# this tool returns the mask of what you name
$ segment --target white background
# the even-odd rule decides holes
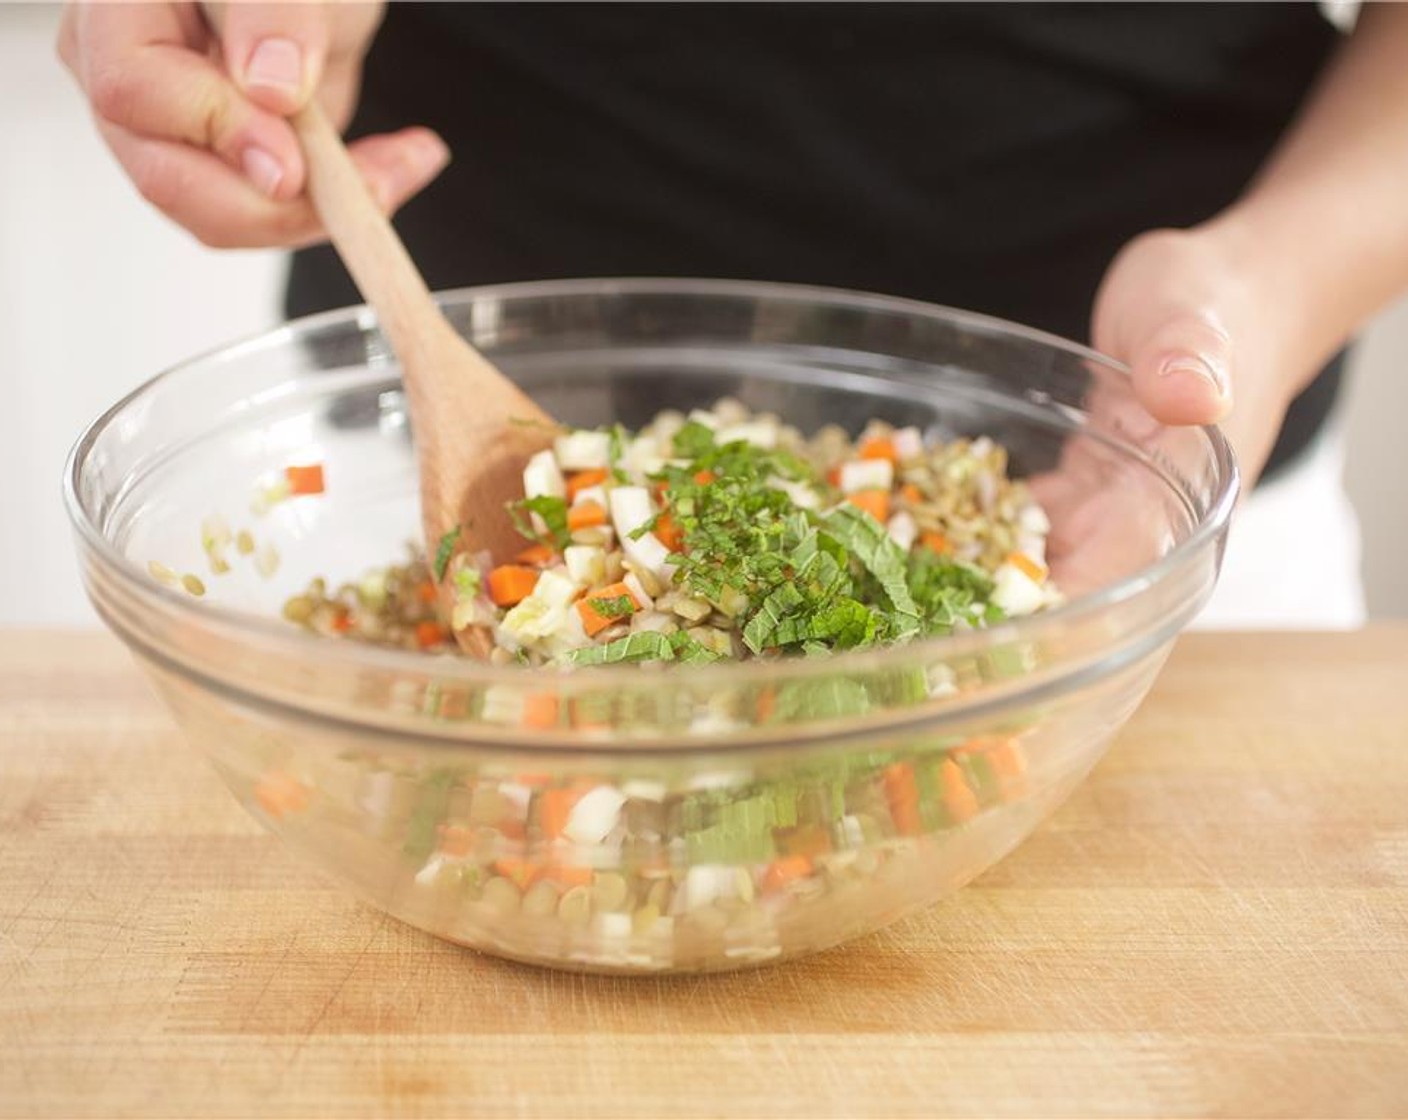
[[[58,10],[51,5],[0,5],[0,340],[6,348],[0,413],[0,625],[94,625],[94,618],[83,599],[59,491],[64,455],[84,424],[129,389],[170,364],[277,322],[277,294],[284,264],[278,254],[208,252],[143,204],[100,144],[77,92],[55,59],[52,45]],[[1357,354],[1346,411],[1349,489],[1363,521],[1370,614],[1408,616],[1408,580],[1400,572],[1408,548],[1408,507],[1402,484],[1408,462],[1402,425],[1408,414],[1408,306],[1405,301],[1370,328]]]

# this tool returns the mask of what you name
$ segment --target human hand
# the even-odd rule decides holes
[[[1158,230],[1136,237],[1114,258],[1097,296],[1092,327],[1093,347],[1130,367],[1129,379],[1096,367],[1083,404],[1095,431],[1141,448],[1175,471],[1185,465],[1194,484],[1204,452],[1200,435],[1188,426],[1219,423],[1238,457],[1244,493],[1264,466],[1291,398],[1319,361],[1319,353],[1288,309],[1294,304],[1258,260],[1232,219],[1190,231]],[[1049,546],[1053,576],[1068,594],[1084,594],[1135,573],[1167,549],[1169,528],[1181,520],[1171,494],[1150,471],[1092,439],[1072,438],[1055,470],[1030,481],[1054,523]]]
[[[358,94],[362,60],[382,16],[380,3],[99,3],[69,3],[56,42],[60,58],[80,84],[93,109],[99,132],[146,200],[212,247],[302,246],[326,237],[303,191],[307,171],[289,117],[315,96],[340,129],[349,121]],[[449,159],[444,143],[429,129],[416,127],[361,139],[349,148],[375,199],[390,213],[432,181]]]
[[[1136,397],[1154,420],[1171,425],[1220,423],[1237,454],[1245,488],[1249,489],[1268,457],[1291,399],[1313,369],[1318,355],[1296,352],[1297,324],[1271,278],[1259,274],[1241,238],[1230,223],[1216,223],[1193,230],[1156,230],[1137,237],[1122,249],[1106,272],[1093,311],[1092,342],[1095,349],[1129,365]]]

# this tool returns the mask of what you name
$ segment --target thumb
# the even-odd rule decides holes
[[[321,82],[327,55],[330,35],[325,5],[318,3],[269,3],[241,2],[205,5],[218,28],[227,67],[234,81],[254,104],[283,116],[290,115],[305,105]]]
[[[1159,421],[1173,425],[1210,424],[1222,420],[1232,407],[1231,380],[1234,354],[1232,338],[1213,315],[1205,312],[1175,310],[1154,319],[1153,328],[1130,348],[1125,358],[1131,368],[1135,392],[1142,405]]]

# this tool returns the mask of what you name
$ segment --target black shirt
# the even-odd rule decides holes
[[[1117,249],[1140,231],[1201,223],[1234,200],[1275,143],[1335,46],[1338,35],[1311,4],[961,4],[521,5],[392,3],[368,58],[353,136],[423,123],[443,134],[456,158],[437,182],[403,209],[396,223],[432,288],[573,276],[692,276],[805,282],[907,296],[996,315],[1085,340],[1096,286]],[[297,253],[287,301],[291,315],[359,301],[330,249]],[[1332,405],[1340,373],[1337,362],[1293,406],[1267,470],[1274,470],[1310,441]]]

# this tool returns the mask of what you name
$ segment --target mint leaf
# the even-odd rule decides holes
[[[673,447],[675,456],[690,459],[698,459],[714,449],[714,433],[709,427],[697,421],[689,420],[674,434]]]
[[[560,551],[572,542],[568,524],[568,508],[564,498],[541,495],[509,503],[508,508],[516,529],[527,539],[540,542]],[[547,528],[546,533],[538,533],[528,515],[534,513],[540,516]]]
[[[456,526],[444,533],[440,539],[436,550],[434,562],[434,570],[437,582],[443,581],[460,533],[460,525]]]
[[[670,661],[675,659],[675,652],[669,636],[656,632],[642,632],[598,646],[591,646],[569,652],[562,658],[565,663],[583,666],[659,660]]]
[[[921,612],[909,590],[907,555],[871,515],[850,505],[844,505],[827,514],[822,523],[821,532],[845,548],[877,582],[891,608],[891,630],[886,636],[893,641],[919,633],[922,623]]]
[[[994,589],[993,581],[987,573],[977,567],[928,550],[921,550],[910,557],[908,580],[914,600],[920,609],[925,634],[940,635],[949,633],[960,619],[971,619],[976,615],[986,622],[1000,621],[1004,612],[989,601]]]
[[[632,615],[635,610],[635,603],[629,595],[603,598],[589,598],[587,602],[591,609],[604,618],[614,619]]]

